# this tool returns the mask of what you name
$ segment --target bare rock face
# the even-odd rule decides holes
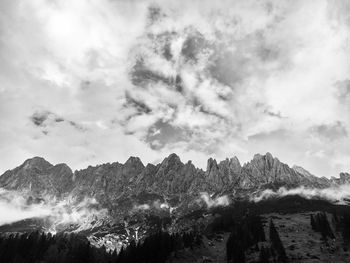
[[[342,184],[349,183],[350,181],[350,174],[348,173],[340,173],[340,184]]]
[[[302,167],[294,165],[292,168],[293,170],[302,175],[309,180],[311,184],[310,186],[318,188],[323,188],[330,187],[332,183],[331,182],[331,181],[324,177],[317,177]]]
[[[216,160],[211,158],[207,161],[206,177],[210,185],[216,185],[220,187],[222,187],[223,183],[222,181],[223,181],[220,174],[219,167]]]
[[[143,180],[147,188],[155,192],[168,195],[174,195],[178,194],[185,193],[190,189],[195,180],[202,178],[199,170],[190,162],[185,164],[181,162],[180,158],[175,154],[171,154],[166,158],[155,168],[153,176],[149,176],[149,180],[145,179]]]
[[[302,174],[302,175],[307,177],[310,176],[308,177],[312,177],[315,175],[313,175],[308,171],[302,167],[300,166],[294,165],[292,168],[292,169],[300,174]]]
[[[206,178],[210,187],[212,191],[223,191],[227,190],[232,187],[237,186],[239,182],[242,169],[239,161],[237,157],[232,157],[234,158],[224,160],[219,163],[219,165],[215,159],[210,158],[207,163]]]
[[[94,197],[99,201],[103,203],[109,203],[132,191],[132,186],[137,181],[137,177],[144,171],[145,167],[138,157],[130,157],[124,164],[116,163],[109,163],[92,167],[91,165],[86,169],[75,172],[74,177],[75,178],[74,185],[73,194],[81,197],[82,198],[85,196]]]
[[[305,170],[301,170],[300,168],[294,169],[291,168],[287,165],[281,162],[276,158],[274,158],[269,152],[265,155],[256,154],[251,162],[249,162],[243,166],[242,173],[242,182],[244,182],[240,185],[244,188],[258,188],[262,186],[266,186],[270,187],[275,188],[282,186],[290,188],[302,186],[309,187],[317,187],[321,188],[328,187],[330,184],[328,180],[324,178],[319,178],[312,175]]]
[[[145,167],[141,161],[140,158],[136,157],[130,157],[125,163],[123,167],[122,175],[124,180],[130,182],[134,180],[138,175],[142,173],[145,168]]]

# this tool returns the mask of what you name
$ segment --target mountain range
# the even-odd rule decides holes
[[[211,158],[207,162],[207,167],[205,171],[194,166],[190,160],[184,164],[174,152],[164,159],[161,163],[144,165],[139,157],[130,157],[124,164],[117,162],[91,166],[85,169],[73,171],[65,164],[53,165],[41,157],[35,157],[27,160],[21,165],[0,175],[0,187],[9,190],[29,190],[34,194],[49,194],[59,197],[69,194],[88,196],[99,199],[116,200],[131,194],[138,194],[144,192],[166,196],[179,196],[204,192],[221,194],[235,191],[248,190],[252,191],[269,188],[275,189],[282,186],[289,188],[303,186],[313,188],[325,188],[350,182],[350,173],[340,173],[340,177],[328,179],[324,177],[317,177],[301,167],[297,166],[290,167],[269,153],[264,155],[256,154],[251,161],[242,165],[236,156],[219,162]]]
[[[63,231],[83,233],[93,245],[113,250],[128,244],[131,239],[139,240],[158,229],[162,229],[172,233],[187,231],[200,226],[206,227],[209,221],[215,219],[215,215],[207,216],[207,208],[227,205],[236,200],[250,200],[252,196],[267,190],[276,191],[282,187],[289,189],[299,188],[324,190],[333,187],[340,187],[350,183],[350,173],[342,173],[336,178],[317,177],[301,167],[297,166],[291,167],[269,154],[255,154],[252,160],[242,165],[236,156],[219,162],[212,158],[208,159],[205,171],[194,166],[190,160],[184,164],[176,154],[171,154],[160,163],[144,165],[139,157],[130,157],[124,164],[117,162],[98,165],[74,171],[66,164],[52,164],[39,156],[27,160],[19,166],[0,175],[0,190],[15,194],[6,196],[6,192],[0,192],[0,205],[19,195],[27,201],[20,209],[26,213],[24,220],[0,226],[0,233],[8,232],[29,231],[40,229],[51,232]],[[34,213],[31,218],[27,216],[31,203],[38,204],[40,209],[50,207],[43,215]],[[83,200],[95,200],[87,202]],[[19,204],[14,202],[15,207]]]
[[[190,160],[184,164],[174,152],[164,159],[161,163],[144,165],[139,157],[130,157],[124,164],[117,162],[91,166],[85,169],[73,171],[65,164],[59,164],[53,165],[41,157],[35,157],[27,160],[21,165],[11,170],[6,171],[0,178],[0,187],[7,190],[24,191],[38,198],[52,197],[60,199],[69,196],[81,200],[87,197],[96,199],[98,203],[115,215],[122,215],[136,206],[146,204],[151,205],[156,201],[167,206],[187,209],[192,206],[196,206],[198,197],[202,193],[206,193],[212,196],[219,196],[228,195],[233,198],[238,197],[244,197],[258,191],[269,189],[276,190],[281,187],[288,189],[300,187],[323,189],[334,186],[350,183],[350,173],[341,173],[338,178],[317,177],[301,167],[297,166],[290,167],[269,153],[264,155],[256,154],[252,160],[242,165],[236,156],[219,162],[211,158],[207,162],[207,167],[205,171],[194,166]]]

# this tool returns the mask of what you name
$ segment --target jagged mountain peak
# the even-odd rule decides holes
[[[213,169],[230,169],[236,170],[236,171],[241,169],[241,165],[239,159],[235,156],[231,158],[225,158],[227,159],[220,161],[218,164],[217,160],[212,158],[212,157],[207,160],[207,167],[206,171],[208,172]]]
[[[236,163],[240,165],[240,162],[237,156],[233,156],[235,157],[232,157],[229,159],[231,163]]]
[[[251,161],[252,162],[258,162],[265,161],[263,162],[273,163],[274,161],[278,161],[279,163],[279,160],[277,158],[273,157],[273,155],[271,153],[267,152],[267,153],[263,155],[258,153],[257,155],[256,153]]]
[[[345,178],[343,179],[347,178],[345,179],[350,179],[350,174],[349,173],[345,173],[343,172],[341,173],[340,174],[340,178]]]
[[[125,166],[126,164],[141,163],[143,166],[143,164],[140,158],[135,156],[130,156],[126,162],[125,161]]]
[[[229,166],[231,168],[236,169],[240,169],[241,167],[241,165],[239,159],[235,156],[231,158],[226,158],[225,160],[219,161],[221,162],[217,165],[220,166]]]
[[[173,153],[172,153],[161,162],[160,167],[166,168],[164,167],[178,166],[182,166],[184,165],[181,160],[179,156],[177,154]]]
[[[36,156],[36,157],[31,158],[26,160],[20,167],[24,169],[37,168],[43,170],[45,170],[53,166],[50,162],[46,161],[44,158]]]
[[[209,158],[207,162],[207,168],[205,173],[209,184],[212,190],[224,191],[236,184],[240,180],[240,176],[242,168],[240,163],[237,157],[232,157],[231,159],[227,158],[223,160],[218,163],[215,159]]]
[[[179,156],[175,153],[171,153],[166,159],[171,160],[172,162],[172,160],[176,161],[180,161],[181,163],[181,160]]]
[[[339,184],[343,184],[350,183],[350,175],[349,173],[345,173],[343,172],[339,174],[339,178],[336,178],[332,177],[331,180],[336,183]]]
[[[206,170],[207,172],[213,169],[218,169],[218,165],[216,159],[210,158],[207,160],[207,168]]]
[[[124,164],[124,166],[129,167],[134,167],[138,169],[140,169],[145,168],[144,164],[142,162],[139,157],[136,157],[133,156],[129,157],[127,161]]]

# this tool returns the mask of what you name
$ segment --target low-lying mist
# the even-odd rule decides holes
[[[201,192],[200,195],[201,200],[204,201],[208,208],[216,207],[221,206],[226,206],[230,204],[230,200],[229,199],[226,195],[213,198],[206,192]]]
[[[348,204],[347,199],[350,199],[350,184],[344,184],[346,185],[334,186],[322,189],[301,187],[296,188],[292,189],[287,189],[283,187],[280,188],[276,191],[271,190],[267,189],[251,197],[251,201],[258,202],[267,199],[271,198],[282,197],[290,195],[298,195],[307,199],[311,199],[318,198],[327,200],[335,203],[342,204]]]
[[[2,225],[9,224],[23,220],[33,218],[46,218],[50,224],[50,229],[47,231],[55,232],[56,225],[73,224],[81,224],[85,223],[91,219],[107,214],[107,210],[99,208],[97,201],[92,198],[86,198],[79,202],[71,197],[67,197],[61,200],[57,200],[53,198],[41,199],[37,199],[33,200],[28,194],[24,192],[10,191],[0,188],[0,209],[1,213],[0,218],[0,226]]]
[[[172,210],[172,208],[168,203],[164,202],[164,203],[159,200],[157,200],[150,203],[140,204],[134,205],[133,209],[134,211],[147,210],[153,209],[162,210]]]

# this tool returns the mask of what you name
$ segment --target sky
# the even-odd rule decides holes
[[[32,1],[2,0],[0,7],[0,173],[17,166],[30,157],[41,156],[53,163],[66,163],[75,170],[106,162],[125,162],[129,156],[139,156],[144,163],[157,163],[172,152],[177,153],[183,161],[191,160],[198,167],[205,168],[208,157],[220,159],[237,156],[243,164],[250,160],[254,154],[269,152],[291,166],[297,164],[318,176],[336,176],[341,172],[350,172],[350,2],[346,0],[244,0],[236,1],[186,0],[172,1],[80,0],[70,1],[40,0]]]

